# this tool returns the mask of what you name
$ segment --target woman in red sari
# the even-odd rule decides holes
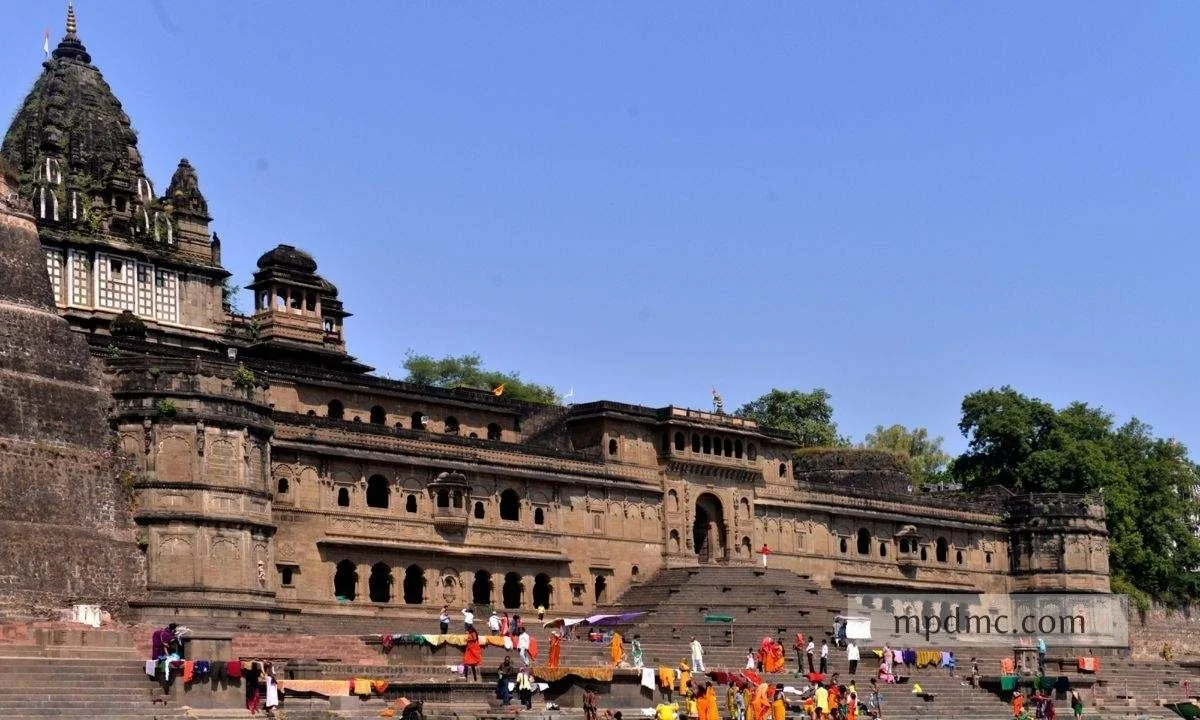
[[[550,648],[548,658],[548,666],[551,668],[556,668],[559,666],[561,651],[561,635],[556,631],[552,631],[550,638]]]
[[[482,649],[478,634],[473,627],[468,630],[466,643],[463,656],[463,676],[465,680],[468,676],[468,674],[472,675],[477,682],[479,679],[478,667],[482,662]]]

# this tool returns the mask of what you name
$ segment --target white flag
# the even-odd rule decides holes
[[[43,51],[47,58],[49,57],[50,49],[50,32],[48,28],[44,30],[43,41]]]

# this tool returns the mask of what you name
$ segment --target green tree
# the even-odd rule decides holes
[[[951,473],[969,487],[997,484],[1019,492],[1099,493],[1104,497],[1109,535],[1110,566],[1114,588],[1133,594],[1137,600],[1152,598],[1169,602],[1183,601],[1200,591],[1200,542],[1193,532],[1200,508],[1195,495],[1200,476],[1182,444],[1154,437],[1150,427],[1135,419],[1118,428],[1109,413],[1076,401],[1057,411],[1048,403],[1005,388],[975,392],[964,399],[960,428],[969,441],[968,450],[952,463]]]
[[[402,366],[409,372],[405,380],[409,382],[446,388],[463,387],[491,391],[503,385],[503,397],[516,400],[545,404],[559,404],[560,399],[554,387],[523,381],[517,372],[506,373],[483,369],[481,355],[448,356],[438,359],[428,355],[416,354],[409,351]]]
[[[928,431],[921,426],[911,430],[900,424],[895,424],[888,427],[877,425],[874,430],[865,437],[862,447],[884,450],[903,455],[907,458],[909,473],[913,480],[914,488],[924,484],[939,482],[946,474],[946,469],[951,457],[942,450],[943,436],[930,438]]]
[[[738,409],[736,416],[755,420],[763,425],[788,431],[799,444],[804,447],[849,445],[848,440],[837,435],[837,427],[832,418],[833,411],[830,402],[831,395],[821,387],[809,392],[775,389]]]

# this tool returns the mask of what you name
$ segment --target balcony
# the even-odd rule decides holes
[[[467,499],[471,490],[464,474],[456,472],[442,472],[427,487],[434,510],[432,514],[435,527],[440,531],[452,533],[461,533],[465,531],[468,523]]]

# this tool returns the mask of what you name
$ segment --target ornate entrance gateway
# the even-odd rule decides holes
[[[718,498],[706,492],[697,498],[693,528],[693,541],[698,559],[701,563],[725,562],[727,560],[726,529],[722,504]]]

